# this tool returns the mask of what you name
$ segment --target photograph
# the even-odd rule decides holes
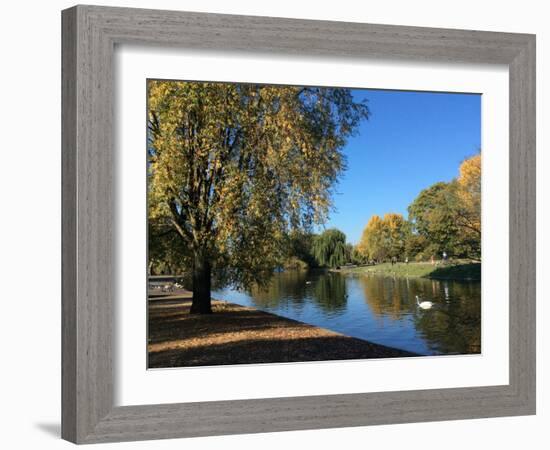
[[[453,93],[149,79],[147,85],[148,369],[159,368],[473,354],[481,354],[481,94]]]

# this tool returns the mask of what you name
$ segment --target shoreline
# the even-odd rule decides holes
[[[481,262],[476,262],[442,263],[440,262],[433,265],[428,262],[409,262],[411,263],[398,262],[393,265],[390,263],[382,263],[373,265],[334,269],[329,270],[336,273],[357,275],[370,274],[393,277],[412,278],[422,278],[445,281],[465,281],[476,282],[481,281]]]
[[[377,344],[260,310],[220,300],[212,300],[213,314],[207,315],[190,315],[191,293],[182,289],[169,293],[148,296],[148,323],[149,327],[148,346],[148,368],[161,368],[268,363],[321,361],[422,356],[414,353]]]

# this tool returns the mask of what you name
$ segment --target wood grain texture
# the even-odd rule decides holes
[[[62,283],[63,345],[62,436],[71,442],[86,443],[276,431],[531,414],[535,413],[535,39],[533,35],[380,25],[86,6],[77,6],[63,12],[62,103],[63,279]],[[113,407],[113,383],[112,348],[114,300],[113,220],[115,213],[113,167],[115,160],[113,113],[113,46],[122,43],[181,47],[186,49],[265,53],[291,56],[363,59],[374,58],[470,63],[507,64],[510,72],[510,384],[502,386],[231,401],[119,407]]]
[[[536,167],[536,144],[535,41],[533,38],[520,52],[509,65],[510,79],[510,183],[509,187],[510,215],[509,227],[510,237],[510,277],[509,281],[510,303],[510,384],[518,390],[518,397],[535,410],[536,378],[536,311]]]
[[[77,58],[75,33],[76,19],[76,10],[72,9],[62,15],[62,34],[64,38],[62,44],[62,221],[62,406],[62,435],[67,439],[76,441],[76,363],[77,357],[76,310],[77,306],[76,275],[77,260],[76,253],[76,150],[76,64]]]

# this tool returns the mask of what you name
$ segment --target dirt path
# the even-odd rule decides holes
[[[254,309],[222,301],[213,301],[213,315],[189,315],[190,295],[187,291],[177,291],[170,294],[155,294],[149,298],[149,340],[148,347],[150,368],[238,364],[334,360],[418,356],[412,353],[371,343],[367,341],[346,336],[335,332]]]

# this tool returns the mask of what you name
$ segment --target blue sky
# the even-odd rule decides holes
[[[351,92],[356,100],[367,99],[371,115],[370,119],[362,123],[356,136],[351,138],[343,150],[347,157],[348,167],[336,188],[337,194],[333,198],[336,211],[332,212],[325,228],[337,227],[346,234],[349,242],[355,244],[359,241],[363,228],[373,214],[383,215],[388,212],[398,212],[407,217],[407,207],[421,190],[438,181],[449,181],[457,175],[460,161],[476,153],[481,146],[481,96],[476,94],[455,94],[358,89]]]

